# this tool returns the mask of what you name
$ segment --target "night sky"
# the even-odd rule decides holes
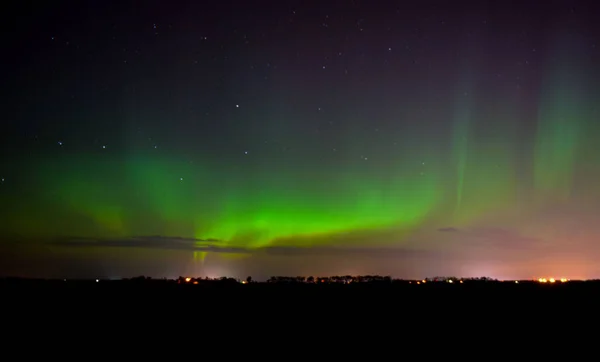
[[[586,1],[220,1],[131,1],[21,2],[3,13],[2,100],[0,139],[0,274],[51,277],[102,277],[202,275],[266,278],[272,275],[380,274],[406,278],[445,275],[526,278],[546,276],[577,278],[600,277],[600,218],[600,29],[598,23],[600,3]]]

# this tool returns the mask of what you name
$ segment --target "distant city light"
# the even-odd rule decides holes
[[[566,278],[564,278],[556,279],[552,277],[548,278],[539,278],[537,281],[540,283],[555,283],[558,281],[560,281],[562,283],[568,282],[570,280]]]

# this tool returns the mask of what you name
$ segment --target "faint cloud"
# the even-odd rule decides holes
[[[82,238],[73,237],[56,240],[51,245],[63,247],[74,247],[78,248],[95,247],[145,248],[150,249],[202,251],[216,253],[228,253],[262,255],[296,256],[313,255],[355,255],[360,256],[413,258],[424,257],[441,256],[441,252],[428,250],[418,250],[406,248],[392,248],[374,247],[370,248],[352,247],[317,247],[277,246],[258,248],[232,247],[225,246],[221,240],[157,236],[137,236],[132,238],[116,239]]]
[[[437,229],[439,232],[458,232],[459,230],[459,229],[452,227],[446,227]]]
[[[530,249],[543,246],[544,244],[541,239],[522,235],[514,231],[501,228],[477,228],[469,230],[463,234],[466,240],[480,247],[495,248],[510,250],[511,249]]]
[[[73,237],[56,240],[51,244],[58,246],[75,247],[120,247],[143,248],[157,249],[180,250],[207,251],[219,249],[222,252],[244,252],[246,249],[219,247],[222,241],[214,239],[201,239],[177,237],[157,236],[137,236],[129,238],[110,239],[92,238],[85,238]]]

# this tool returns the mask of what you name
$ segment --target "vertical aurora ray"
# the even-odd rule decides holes
[[[517,186],[517,163],[518,155],[515,126],[517,119],[516,99],[504,98],[475,107],[474,91],[463,91],[456,105],[453,135],[452,164],[455,169],[455,188],[454,219],[457,224],[461,225],[473,223],[490,215],[515,206]],[[474,89],[471,87],[463,87],[463,89]],[[492,95],[481,95],[486,98]],[[485,89],[477,92],[484,93]]]
[[[208,252],[204,251],[194,251],[193,254],[193,259],[196,264],[200,264],[200,266],[204,266],[206,258],[208,254]]]
[[[515,125],[518,119],[517,96],[500,97],[491,90],[480,86],[477,61],[471,60],[462,66],[461,76],[455,89],[452,140],[452,164],[455,180],[453,218],[458,225],[472,224],[502,210],[515,205],[517,182],[517,146]],[[483,101],[493,99],[495,101]]]
[[[517,186],[517,150],[515,138],[515,117],[514,104],[511,104],[511,100],[503,100],[482,109],[477,113],[482,121],[475,124],[471,122],[470,136],[473,140],[469,144],[467,165],[464,171],[464,177],[461,209],[458,215],[459,222],[475,223],[479,220],[484,219],[515,206]]]
[[[469,149],[470,148],[469,141],[473,121],[472,120],[474,108],[474,99],[476,72],[478,68],[474,59],[475,50],[478,46],[478,41],[474,37],[470,37],[463,40],[461,47],[464,53],[463,57],[459,61],[456,71],[458,75],[456,85],[453,90],[454,97],[452,147],[453,163],[455,167],[456,177],[456,189],[454,213],[454,217],[458,218],[462,209],[468,163]]]
[[[464,186],[468,155],[468,144],[470,112],[468,105],[460,104],[463,102],[459,102],[459,105],[455,115],[455,122],[453,140],[453,148],[454,162],[456,166],[456,199],[454,212],[455,216],[459,214],[462,204]]]
[[[453,162],[456,174],[456,183],[454,217],[459,217],[463,205],[463,201],[469,156],[469,150],[470,146],[469,141],[471,130],[473,123],[472,119],[474,106],[473,102],[474,82],[474,70],[462,64],[458,83],[454,91],[455,96],[454,101],[452,148]]]
[[[563,33],[555,42],[552,47],[542,84],[538,115],[538,125],[535,144],[534,165],[534,184],[537,202],[543,202],[548,200],[561,201],[567,201],[571,195],[573,175],[578,156],[579,149],[584,136],[582,132],[587,116],[587,98],[585,74],[588,67],[582,48],[582,41],[577,35]]]

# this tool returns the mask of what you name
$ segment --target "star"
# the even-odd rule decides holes
[[[245,152],[243,153],[247,155],[248,153],[248,151],[243,151]]]
[[[183,177],[180,177],[180,181],[183,181]]]
[[[239,108],[239,104],[236,104],[236,108]]]
[[[103,144],[102,149],[106,149],[106,145],[104,145]]]
[[[63,142],[59,141],[58,140],[58,145],[61,146],[63,145]]]

